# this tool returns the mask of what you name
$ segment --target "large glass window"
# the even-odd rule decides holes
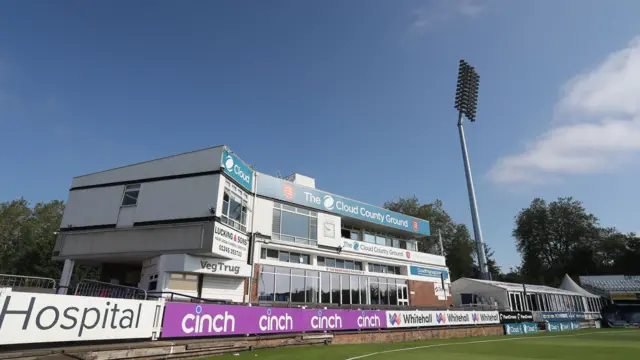
[[[332,298],[331,303],[334,304],[340,304],[341,302],[340,298],[341,292],[340,279],[340,275],[336,274],[331,274],[331,280]]]
[[[258,286],[258,297],[259,301],[274,301],[275,279],[275,271],[273,267],[269,266],[262,266],[262,270],[259,277]]]
[[[273,238],[302,244],[316,246],[317,244],[317,212],[278,203],[274,203],[272,231],[273,231]]]
[[[305,284],[305,301],[309,303],[315,303],[319,302],[319,297],[318,299],[319,291],[319,277],[317,271],[306,271]]]
[[[345,274],[335,274],[328,272],[278,267],[262,265],[258,281],[258,300],[263,301],[271,301],[301,303],[347,304],[389,304],[398,305],[398,284],[407,284],[404,280],[363,276],[356,276]]]
[[[364,276],[360,276],[359,279],[359,286],[361,303],[363,304],[367,304],[369,303],[367,294],[368,286],[368,278]]]
[[[389,284],[388,293],[389,291],[389,304],[392,305],[398,305],[397,286],[394,284]]]
[[[222,222],[240,231],[246,232],[247,214],[248,195],[233,184],[232,184],[227,180],[225,183],[222,212],[220,216]]]
[[[360,297],[359,284],[358,286],[359,281],[359,277],[355,276],[351,276],[350,279],[351,298],[352,304],[360,304]]]
[[[322,272],[321,275],[321,303],[323,303],[327,304],[331,303],[331,277],[330,273]]]
[[[290,269],[286,268],[276,268],[275,287],[275,301],[284,302],[289,302],[291,299],[291,280]]]
[[[369,287],[370,285],[370,303],[373,304],[380,304],[380,298],[379,300],[380,295],[379,290],[379,285],[378,283],[373,281],[374,279],[377,280],[377,278],[370,278]]]
[[[342,304],[346,305],[351,304],[351,300],[350,293],[351,292],[350,285],[350,280],[348,275],[341,275],[341,279],[342,299]]]
[[[279,267],[263,266],[262,267],[258,283],[258,296],[260,301],[272,301],[308,303],[318,303],[318,298],[319,280],[317,271],[308,271],[300,269],[292,269]]]

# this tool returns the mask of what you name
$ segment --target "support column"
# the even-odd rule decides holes
[[[73,271],[75,264],[75,260],[65,260],[64,265],[59,283],[57,293],[61,295],[66,295],[71,281]]]

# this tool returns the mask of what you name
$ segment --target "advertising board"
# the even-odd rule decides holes
[[[533,322],[534,320],[533,314],[531,312],[523,311],[506,311],[504,312],[499,312],[500,322],[504,324],[511,323],[518,323]]]
[[[298,185],[286,180],[260,173],[256,186],[256,194],[271,198],[305,206],[365,221],[412,232],[426,236],[430,235],[429,222],[424,220],[412,217],[360,202],[309,187]]]
[[[253,192],[254,172],[250,167],[235,155],[235,154],[225,147],[222,153],[222,160],[221,164],[224,172],[244,187],[247,191]]]
[[[212,252],[218,256],[226,258],[247,261],[248,251],[249,237],[246,235],[230,227],[215,221],[214,226],[214,234]]]
[[[580,323],[578,322],[572,321],[574,322],[548,322],[546,323],[546,327],[547,331],[552,332],[560,332],[578,330],[581,328]]]
[[[314,309],[254,307],[226,305],[177,303],[166,303],[165,313],[161,338],[170,338],[258,334],[271,333],[329,331],[385,328],[385,311],[339,310],[328,310]]]
[[[540,332],[538,325],[535,323],[528,322],[524,323],[508,323],[504,324],[505,335],[512,335],[533,334]]]
[[[498,311],[386,311],[386,322],[387,328],[417,327],[440,326],[471,325],[497,324],[500,322]]]
[[[411,265],[410,268],[410,275],[434,278],[441,279],[443,276],[445,281],[449,279],[449,272],[445,269],[440,269],[436,268],[426,267]]]
[[[615,301],[616,300],[630,300],[628,301],[640,300],[640,292],[620,292],[618,293],[611,293],[611,299]]]
[[[541,312],[540,314],[542,321],[576,321],[585,319],[585,313],[581,312]]]
[[[161,328],[164,300],[154,301],[62,295],[4,291],[0,296],[0,345],[35,343],[64,342],[127,339],[155,339]]]
[[[342,245],[342,251],[346,252],[362,254],[380,257],[390,259],[409,261],[415,263],[425,263],[446,266],[445,258],[443,256],[412,251],[396,248],[359,241],[347,239],[341,239]]]

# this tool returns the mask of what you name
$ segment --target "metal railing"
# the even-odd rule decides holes
[[[76,284],[74,295],[100,297],[147,300],[147,291],[139,288],[113,284],[94,280],[84,280]]]
[[[57,288],[57,283],[53,278],[39,277],[3,274],[0,274],[0,288],[4,287],[11,288],[15,291],[32,290],[39,290],[45,292],[49,292],[53,293]]]

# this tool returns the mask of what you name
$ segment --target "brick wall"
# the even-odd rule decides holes
[[[491,325],[485,326],[442,328],[413,329],[375,332],[365,333],[334,333],[333,344],[348,344],[379,343],[404,342],[424,340],[458,338],[484,336],[499,336],[504,334],[502,325]]]
[[[435,294],[435,284],[431,282],[409,280],[408,284],[409,292],[409,301],[411,306],[428,306],[447,307],[452,304],[452,300],[451,296],[448,296],[446,301],[438,299],[438,298]]]
[[[258,284],[260,277],[259,278],[260,272],[260,264],[254,264],[254,275],[251,287],[252,287],[250,294],[250,301],[253,302],[257,302],[258,300]],[[248,286],[249,281],[245,281],[246,286]]]

